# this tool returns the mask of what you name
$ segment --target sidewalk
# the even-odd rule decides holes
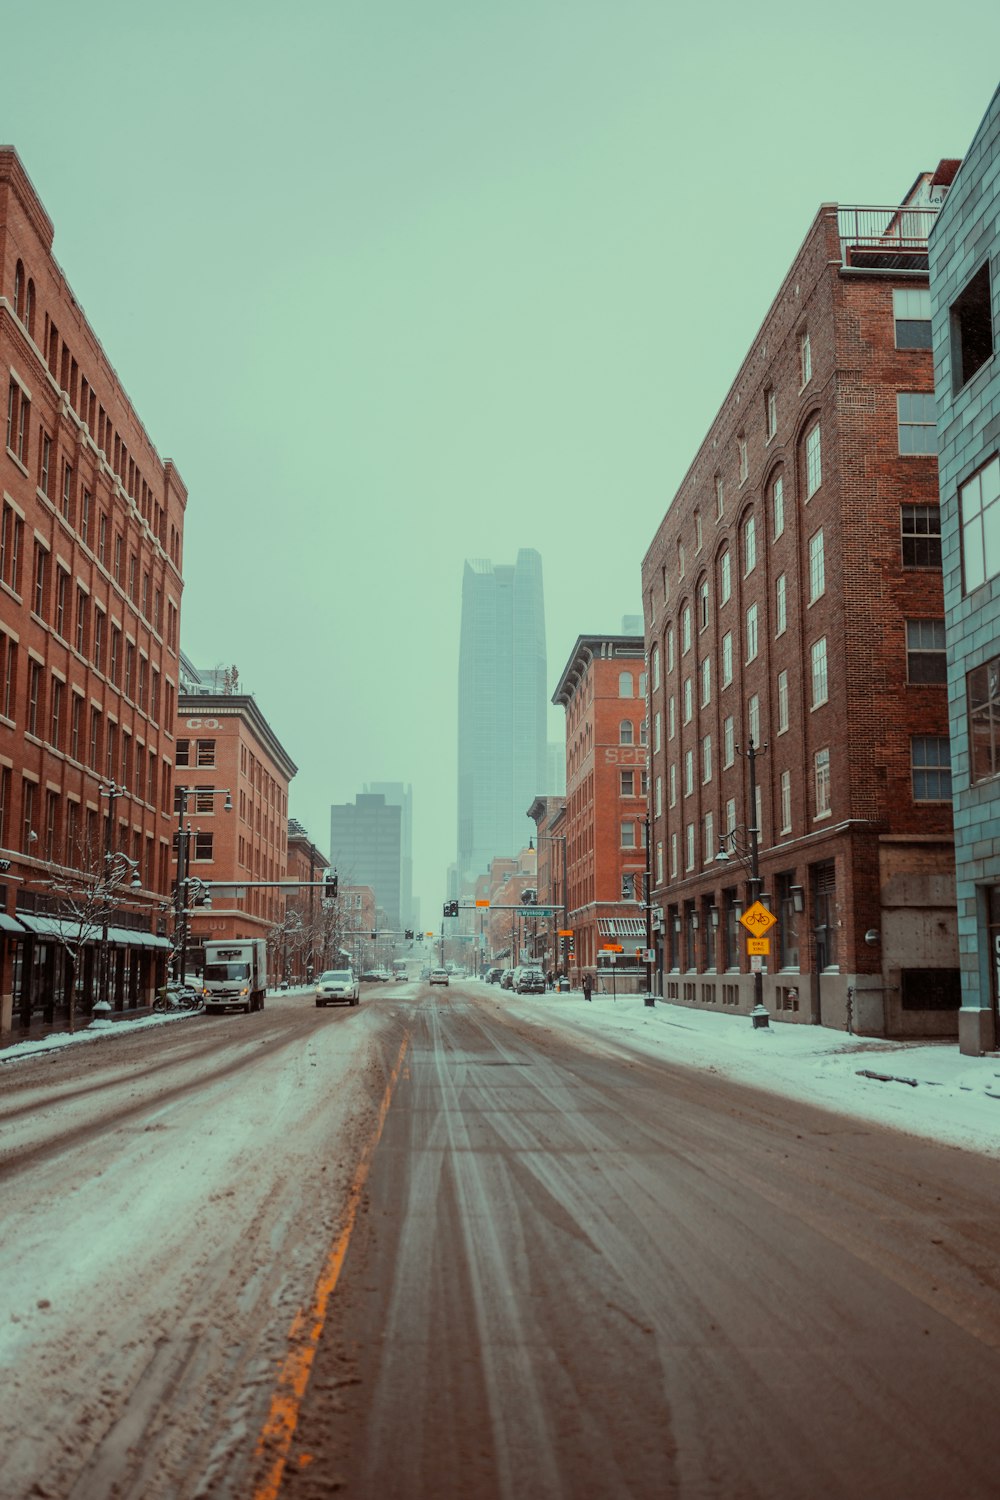
[[[520,997],[504,990],[501,1003],[536,1024],[587,1033],[654,1057],[714,1073],[753,1087],[813,1103],[836,1112],[977,1151],[1000,1155],[1000,1054],[972,1058],[959,1053],[957,1041],[929,1042],[882,1041],[806,1025],[772,1021],[766,1029],[755,1030],[749,1017],[691,1009],[659,1001],[649,1009],[641,996],[598,995],[588,1004],[579,992]]]

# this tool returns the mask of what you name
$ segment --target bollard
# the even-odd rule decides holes
[[[763,1029],[769,1027],[769,1014],[766,1008],[762,1005],[758,1005],[750,1012],[753,1028],[756,1029]]]
[[[107,1000],[96,1001],[93,1007],[93,1017],[87,1029],[107,1029],[113,1025],[111,1004]]]
[[[655,1008],[655,995],[648,993],[644,997],[644,1003],[647,1008]]]

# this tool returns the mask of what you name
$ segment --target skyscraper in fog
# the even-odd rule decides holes
[[[399,806],[401,811],[400,848],[400,925],[405,928],[413,926],[416,920],[413,910],[412,884],[413,876],[412,841],[413,807],[412,786],[406,783],[374,782],[364,786],[365,794],[383,794],[388,806]]]
[[[385,910],[390,929],[400,929],[402,807],[391,805],[383,794],[358,793],[353,804],[340,804],[331,806],[331,866],[338,874],[343,884],[372,886],[377,904]]]
[[[510,856],[526,845],[534,830],[525,812],[545,785],[546,755],[547,669],[541,556],[534,549],[520,549],[515,565],[495,565],[483,560],[466,561],[463,578],[458,717],[458,873],[461,880],[484,872],[494,856]]]

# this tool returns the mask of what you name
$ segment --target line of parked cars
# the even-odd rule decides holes
[[[485,976],[486,982],[499,984],[501,988],[512,990],[517,993],[541,994],[545,992],[545,977],[543,971],[537,965],[523,965],[513,968],[490,967]]]

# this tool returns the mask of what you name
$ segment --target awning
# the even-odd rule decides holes
[[[170,939],[156,935],[146,930],[139,930],[116,928],[108,928],[108,940],[119,946],[146,947],[158,947],[167,948],[171,946]]]
[[[25,936],[24,930],[20,923],[15,919],[6,915],[6,913],[0,912],[0,931],[10,932],[20,936]]]
[[[623,916],[619,917],[598,917],[598,930],[601,935],[612,937],[645,937],[646,929],[645,919],[640,917]]]
[[[16,919],[27,932],[41,937],[65,937],[72,941],[79,938],[81,929],[79,922],[65,921],[53,916],[19,912]],[[99,939],[101,930],[99,925],[95,928],[90,924],[83,924],[84,941]]]
[[[26,932],[44,938],[63,938],[76,943],[80,938],[81,928],[79,923],[49,915],[18,913],[16,923],[0,914],[0,925],[6,930],[19,933],[22,937]],[[147,931],[108,927],[108,941],[118,946],[158,948],[170,948],[170,940]],[[100,944],[102,936],[102,924],[88,924],[83,925],[83,942]]]

